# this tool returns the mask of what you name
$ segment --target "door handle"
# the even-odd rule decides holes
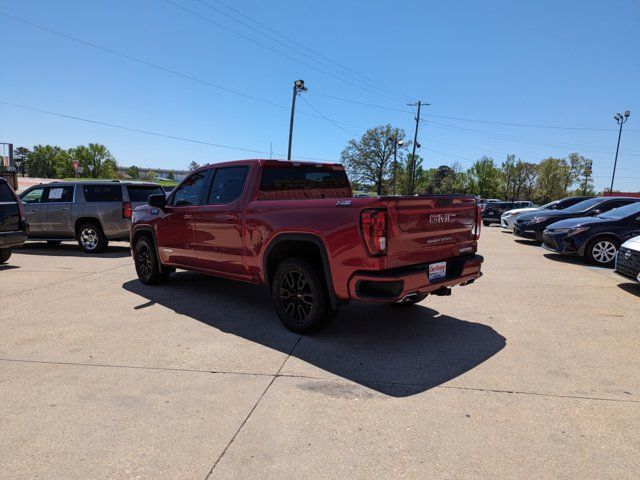
[[[195,217],[191,214],[184,214],[183,217],[183,219],[188,220],[190,220],[194,218]]]
[[[225,216],[226,220],[229,222],[237,221],[239,219],[238,215],[229,213],[228,212]]]
[[[70,209],[66,208],[62,208],[59,210],[63,211],[67,211]]]

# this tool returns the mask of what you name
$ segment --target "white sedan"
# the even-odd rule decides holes
[[[620,274],[630,278],[635,279],[640,283],[640,236],[636,236],[628,240],[622,244],[617,253],[615,265],[615,271]]]

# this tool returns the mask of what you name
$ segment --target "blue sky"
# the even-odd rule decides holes
[[[310,90],[298,104],[293,151],[295,156],[336,160],[349,139],[376,125],[389,123],[405,129],[412,137],[414,121],[407,103],[420,99],[429,102],[419,136],[426,167],[459,162],[466,167],[485,153],[501,162],[509,152],[531,162],[576,151],[594,160],[595,187],[609,185],[617,135],[613,113],[629,109],[632,113],[623,133],[615,188],[640,191],[640,1],[455,1],[360,1],[328,0],[296,4],[284,1],[226,0],[76,0],[0,0],[1,12],[156,65],[165,70],[131,60],[0,15],[0,51],[4,66],[0,81],[0,101],[174,136],[264,152],[286,153],[292,81],[302,77]],[[90,142],[106,143],[121,164],[184,169],[192,159],[201,163],[268,155],[158,137],[44,114],[0,104],[0,139],[17,145],[54,144],[69,147]],[[602,129],[584,130],[524,127],[462,120]],[[243,14],[323,56],[318,57],[235,12]],[[329,98],[325,95],[397,109],[376,108]],[[229,15],[266,34],[270,39],[232,20]]]

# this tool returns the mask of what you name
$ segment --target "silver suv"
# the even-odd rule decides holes
[[[136,207],[146,203],[149,195],[164,194],[160,185],[149,183],[118,181],[94,181],[78,182],[68,181],[38,185],[25,190],[20,197],[25,206],[25,212],[29,226],[28,239],[33,240],[45,240],[53,244],[63,241],[76,239],[85,252],[92,253],[103,251],[107,247],[109,240],[128,240],[132,213]]]

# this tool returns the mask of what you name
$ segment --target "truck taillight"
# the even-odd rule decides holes
[[[24,205],[20,199],[16,196],[16,200],[18,204],[19,214],[21,222],[22,221],[26,221],[26,216],[25,212]]]
[[[131,218],[132,216],[132,206],[130,202],[123,202],[122,210],[123,218]]]
[[[478,240],[480,237],[482,221],[482,206],[479,204],[477,204],[474,230],[474,234],[475,240]]]
[[[361,215],[361,225],[362,233],[368,253],[372,255],[385,255],[387,251],[387,214],[385,210],[364,210]]]

